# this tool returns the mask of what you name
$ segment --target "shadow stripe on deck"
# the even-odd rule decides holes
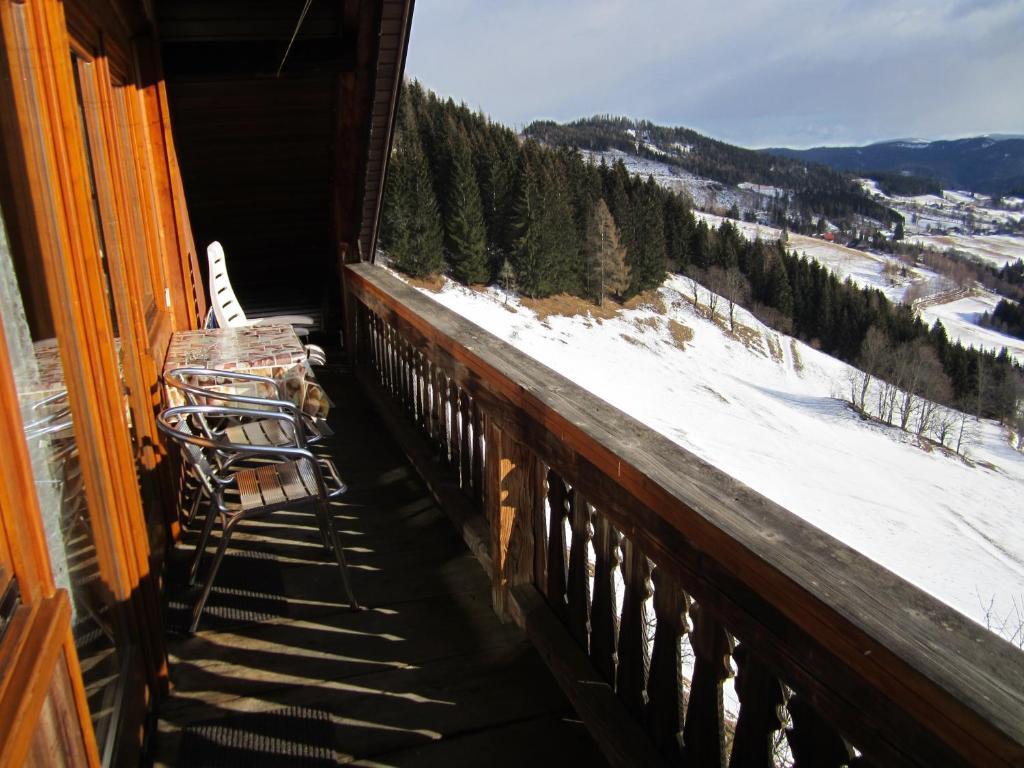
[[[339,523],[356,593],[369,610],[349,612],[335,564],[321,547],[312,517],[296,510],[242,526],[225,559],[196,636],[172,634],[169,644],[172,691],[161,707],[153,760],[160,765],[322,765],[344,762],[366,765],[488,765],[605,764],[601,755],[536,652],[515,625],[501,623],[490,607],[490,581],[395,445],[352,379],[336,369],[317,372],[336,403],[330,421],[337,435],[323,448],[332,454],[351,491],[332,510]],[[184,622],[195,592],[180,585],[197,534],[189,532],[170,562],[168,623],[172,630]]]

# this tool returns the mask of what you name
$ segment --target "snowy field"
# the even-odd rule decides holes
[[[669,311],[663,316],[651,308],[626,311],[613,320],[552,316],[542,321],[512,298],[506,308],[499,292],[478,293],[451,283],[432,297],[557,371],[572,372],[572,380],[982,624],[990,600],[994,616],[1009,615],[1024,597],[1024,526],[1020,521],[1020,500],[1024,491],[1024,456],[1011,449],[997,424],[982,422],[967,451],[974,464],[918,447],[899,430],[859,420],[838,397],[845,389],[849,367],[765,327],[740,309],[738,320],[755,331],[755,342],[748,347],[694,312],[681,278],[670,278],[660,291]],[[668,324],[670,318],[692,330],[694,338],[681,349],[673,343]]]
[[[931,247],[939,251],[954,249],[972,256],[980,261],[998,268],[1024,258],[1024,238],[1005,235],[957,235],[916,235],[908,237],[908,241]]]
[[[949,338],[958,340],[964,345],[998,352],[1005,346],[1009,353],[1019,362],[1024,363],[1024,340],[978,325],[977,321],[983,313],[993,311],[1000,300],[999,296],[987,292],[979,295],[974,295],[944,304],[922,307],[919,313],[930,327],[936,319],[941,320]]]
[[[919,267],[907,268],[907,275],[885,273],[885,267],[892,259],[816,238],[790,233],[787,248],[817,261],[834,273],[841,281],[850,278],[858,286],[878,289],[883,292],[890,301],[901,302],[908,287],[915,282],[924,282],[929,288],[926,293],[940,290],[944,285],[942,278],[933,271]],[[766,241],[777,241],[781,236],[781,229],[744,222],[731,221],[747,239],[761,238]],[[694,210],[695,217],[706,221],[710,227],[718,229],[724,219],[718,216]]]

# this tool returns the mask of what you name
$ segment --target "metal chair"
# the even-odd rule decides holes
[[[160,430],[180,445],[185,460],[196,474],[210,498],[210,507],[189,574],[189,584],[195,584],[201,560],[216,520],[221,521],[221,536],[214,559],[193,612],[189,633],[195,632],[233,532],[242,521],[269,515],[277,511],[308,505],[313,505],[324,546],[335,555],[349,603],[354,610],[360,608],[350,585],[343,549],[329,509],[329,501],[343,494],[347,489],[331,459],[316,456],[302,445],[255,445],[233,442],[222,435],[210,437],[197,434],[189,422],[194,419],[276,420],[288,425],[301,441],[302,427],[291,414],[221,406],[189,405],[167,409],[157,416]],[[224,497],[230,489],[238,492],[238,502],[229,504]],[[241,467],[254,459],[261,460],[259,464]]]
[[[265,418],[252,421],[227,420],[220,424],[212,424],[211,420],[201,417],[197,419],[205,435],[212,439],[222,436],[231,442],[252,445],[297,445],[301,447],[315,443],[331,433],[325,422],[311,417],[283,393],[281,383],[271,378],[253,374],[194,367],[182,367],[166,372],[163,377],[166,385],[181,392],[185,400],[192,405],[222,404],[229,407],[256,408],[290,414],[302,428],[297,434],[278,419]],[[239,386],[258,392],[262,388],[270,397],[238,391]]]

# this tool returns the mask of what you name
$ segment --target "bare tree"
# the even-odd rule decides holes
[[[698,311],[699,305],[699,290],[706,279],[705,271],[696,265],[691,264],[687,266],[685,274],[685,280],[692,294],[692,298],[694,309]]]
[[[952,387],[950,381],[932,348],[928,347],[928,351],[931,355],[926,355],[923,363],[921,395],[917,411],[917,420],[916,433],[920,438],[933,429],[933,425],[937,419],[941,422],[939,402],[949,402],[952,395]]]
[[[706,273],[706,285],[708,289],[708,299],[709,319],[713,322],[716,317],[716,309],[718,301],[723,291],[723,287],[725,282],[725,272],[721,267],[715,266],[711,266]]]
[[[919,339],[898,347],[895,356],[894,371],[900,391],[897,401],[901,429],[907,430],[913,413],[924,407],[923,393],[927,390],[934,390],[937,394],[944,385],[948,392],[948,380],[944,381],[945,375],[934,349]],[[932,413],[928,413],[925,423],[931,418]]]
[[[857,363],[863,375],[860,379],[859,404],[855,398],[854,405],[859,407],[862,412],[866,410],[866,399],[873,375],[879,378],[884,377],[892,355],[890,344],[887,335],[876,326],[872,326],[868,330],[862,343]]]
[[[947,439],[951,438],[957,426],[959,418],[961,414],[954,409],[948,408],[942,408],[937,412],[935,426],[935,435],[940,444],[945,447]]]
[[[959,403],[957,414],[958,414],[957,435],[955,447],[955,453],[962,456],[966,454],[967,447],[972,444],[976,439],[980,424],[979,419],[970,416],[965,403]]]
[[[748,303],[751,295],[751,287],[749,282],[738,268],[733,267],[727,270],[722,279],[722,293],[727,302],[730,326],[731,331],[735,332],[735,322],[734,318],[735,308],[737,304],[742,306]]]

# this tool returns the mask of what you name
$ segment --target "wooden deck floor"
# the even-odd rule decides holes
[[[605,762],[535,651],[515,625],[502,625],[490,607],[489,581],[351,380],[337,369],[320,375],[336,403],[331,420],[337,433],[328,446],[351,489],[334,510],[344,538],[357,597],[369,608],[357,613],[348,609],[336,567],[321,546],[309,513],[283,512],[240,529],[225,560],[197,635],[189,637],[174,630],[185,625],[193,593],[178,586],[196,534],[188,534],[172,559],[168,611],[172,694],[162,703],[152,753],[157,765],[197,766],[324,765],[347,761],[359,765],[601,765]]]

